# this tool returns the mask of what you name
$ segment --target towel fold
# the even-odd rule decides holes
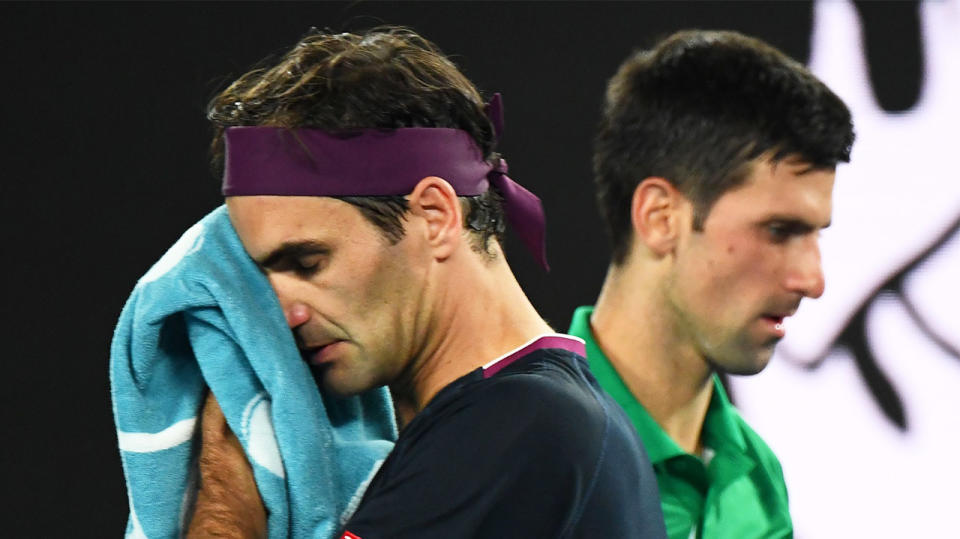
[[[268,512],[269,537],[330,537],[345,519],[398,435],[388,392],[382,388],[344,400],[321,394],[309,366],[301,358],[276,296],[266,278],[244,250],[223,205],[189,229],[137,283],[120,316],[111,347],[110,372],[113,407],[130,506],[126,537],[179,537],[189,516],[196,488],[196,459],[199,447],[198,416],[202,408],[205,386],[211,389],[252,464],[257,485]]]

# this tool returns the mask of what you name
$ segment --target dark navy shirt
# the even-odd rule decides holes
[[[554,345],[562,338],[581,346],[569,337],[545,336],[497,362],[471,372],[445,387],[402,431],[395,447],[375,476],[341,537],[369,539],[435,538],[599,538],[666,537],[655,475],[638,436],[621,409],[599,388],[582,356]]]

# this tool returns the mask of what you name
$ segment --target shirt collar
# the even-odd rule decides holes
[[[737,412],[731,403],[718,377],[714,375],[713,379],[714,389],[705,419],[703,432],[705,445],[715,448],[736,448],[738,454],[747,451],[747,443],[739,426]]]

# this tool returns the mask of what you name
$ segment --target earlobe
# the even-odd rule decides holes
[[[681,224],[681,205],[684,196],[666,179],[658,177],[649,177],[640,182],[634,191],[631,203],[631,221],[636,244],[644,245],[656,256],[664,256],[670,253],[676,246]]]
[[[461,239],[463,214],[457,194],[453,188],[446,180],[433,176],[422,178],[414,188],[409,197],[410,210],[413,215],[423,219],[425,238],[433,250],[436,257],[440,259],[445,259],[451,255]]]

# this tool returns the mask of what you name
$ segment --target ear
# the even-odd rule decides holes
[[[408,200],[411,213],[423,219],[425,224],[426,239],[434,252],[434,256],[441,260],[448,258],[455,250],[462,239],[463,229],[463,213],[457,194],[450,184],[442,178],[431,176],[420,180],[411,193]]]
[[[647,177],[634,190],[631,205],[631,220],[635,241],[644,245],[659,257],[668,254],[675,248],[684,225],[689,204],[684,196],[666,179],[659,177]]]

